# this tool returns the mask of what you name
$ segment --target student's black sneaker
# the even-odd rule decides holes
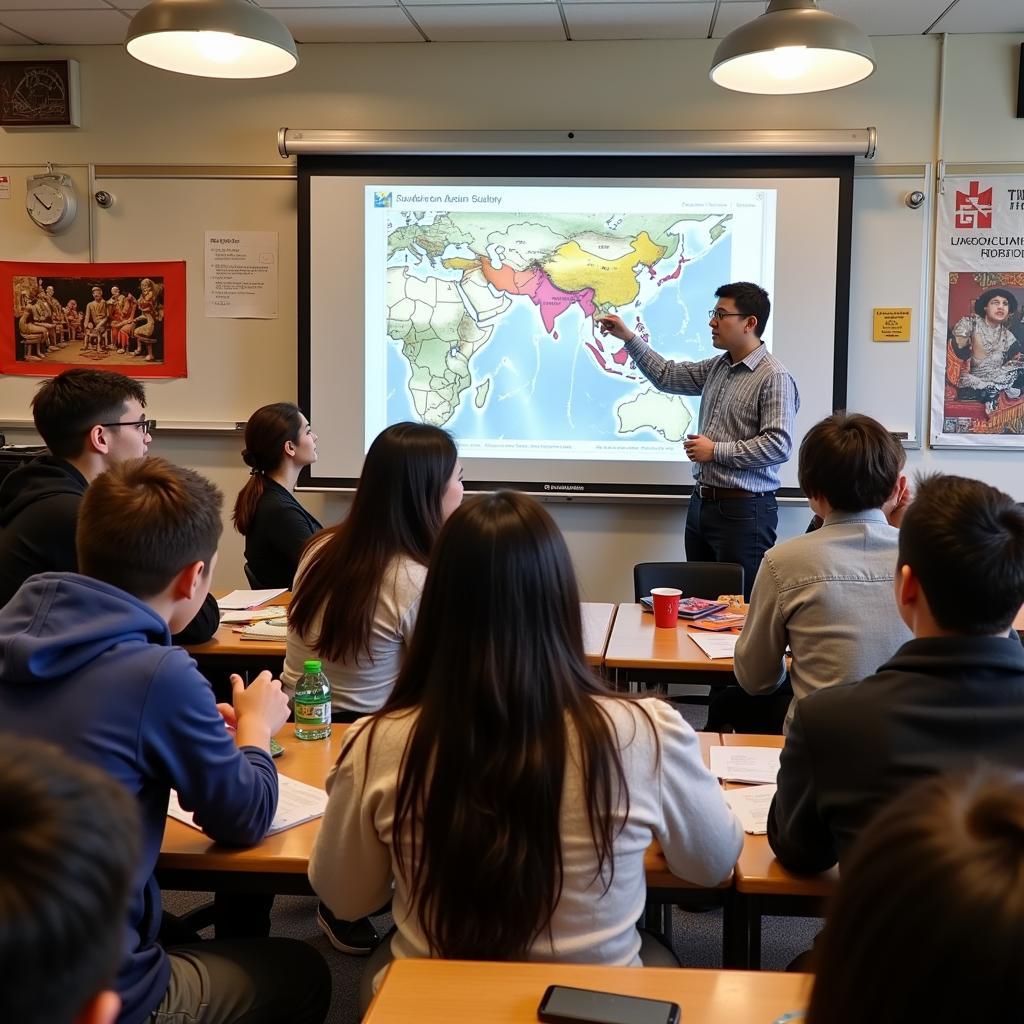
[[[362,956],[369,955],[380,942],[380,937],[368,917],[353,921],[346,921],[336,918],[321,901],[318,906],[317,923],[335,949],[351,955]]]

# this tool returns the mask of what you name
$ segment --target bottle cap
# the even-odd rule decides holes
[[[318,672],[321,670],[322,664],[320,660],[306,660],[304,663],[304,672]]]

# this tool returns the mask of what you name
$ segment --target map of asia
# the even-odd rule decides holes
[[[444,211],[388,211],[386,225],[387,419],[416,419],[449,429],[461,442],[476,441],[494,451],[534,457],[634,458],[675,447],[695,426],[697,399],[662,394],[635,369],[621,343],[597,330],[594,317],[613,311],[668,358],[695,360],[713,355],[705,314],[718,285],[730,279],[733,215],[722,211],[691,213],[515,213],[448,209]]]

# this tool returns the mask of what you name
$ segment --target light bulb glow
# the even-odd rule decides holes
[[[798,78],[806,73],[811,63],[811,59],[806,46],[787,46],[776,48],[766,55],[766,72],[775,78],[784,81],[790,81]]]
[[[229,64],[238,60],[246,49],[246,41],[231,33],[210,31],[203,31],[195,34],[195,47],[201,57],[208,61],[219,64]]]

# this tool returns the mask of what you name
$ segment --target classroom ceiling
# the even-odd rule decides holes
[[[598,40],[720,38],[765,10],[765,0],[257,0],[288,26],[298,43]],[[819,7],[851,20],[870,36],[957,33],[1024,33],[1024,4],[1016,0],[819,0]],[[0,45],[97,45],[123,42],[130,17],[145,4],[145,0],[0,0]]]

